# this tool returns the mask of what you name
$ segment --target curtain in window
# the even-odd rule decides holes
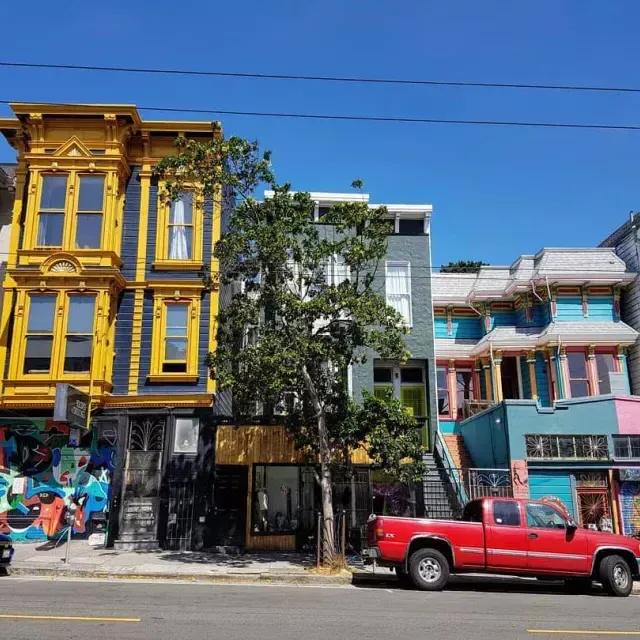
[[[388,265],[387,270],[386,285],[387,303],[402,315],[406,323],[410,325],[411,319],[411,300],[410,289],[409,266],[407,263],[402,265]]]
[[[187,235],[185,215],[185,203],[183,198],[172,203],[170,237],[169,259],[186,260],[190,259],[189,249],[187,241]]]

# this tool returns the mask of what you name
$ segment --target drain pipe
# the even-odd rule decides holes
[[[537,294],[533,278],[530,282],[532,288],[532,292],[535,297],[541,302],[545,302],[544,301],[539,294]]]

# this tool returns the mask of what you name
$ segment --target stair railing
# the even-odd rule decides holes
[[[439,430],[436,430],[434,453],[437,457],[436,461],[441,467],[448,477],[449,483],[455,494],[455,497],[461,509],[470,501],[464,485],[463,471],[455,467],[452,460],[447,446]]]

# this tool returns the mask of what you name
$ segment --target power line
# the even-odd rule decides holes
[[[6,61],[0,61],[0,66],[6,67],[60,70],[90,71],[163,75],[176,75],[206,77],[225,77],[255,79],[303,81],[361,84],[374,84],[476,88],[492,88],[563,91],[622,93],[640,93],[640,88],[603,86],[514,83],[433,80],[415,79],[359,77],[339,76],[304,75],[246,72],[150,68],[41,63],[33,63]]]
[[[318,114],[287,112],[273,112],[209,109],[145,106],[139,105],[138,110],[154,112],[244,116],[295,119],[327,120],[332,121],[383,122],[387,123],[465,125],[511,127],[566,129],[606,130],[613,131],[640,131],[640,125],[625,125],[548,122],[453,119],[399,117],[391,116],[365,116],[330,114]],[[79,105],[68,103],[34,102],[29,104],[44,106],[55,106],[70,107]],[[14,101],[6,100],[0,100],[0,104],[10,105]]]

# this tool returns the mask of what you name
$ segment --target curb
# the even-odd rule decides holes
[[[87,570],[70,568],[22,567],[12,566],[7,575],[12,576],[66,577],[96,579],[123,580],[166,580],[192,582],[231,584],[247,584],[251,583],[268,584],[313,585],[350,585],[352,581],[352,576],[331,576],[300,574],[272,574],[268,573],[252,574],[225,574],[213,575],[198,573],[188,573],[172,574],[152,572],[129,573],[125,572]]]

